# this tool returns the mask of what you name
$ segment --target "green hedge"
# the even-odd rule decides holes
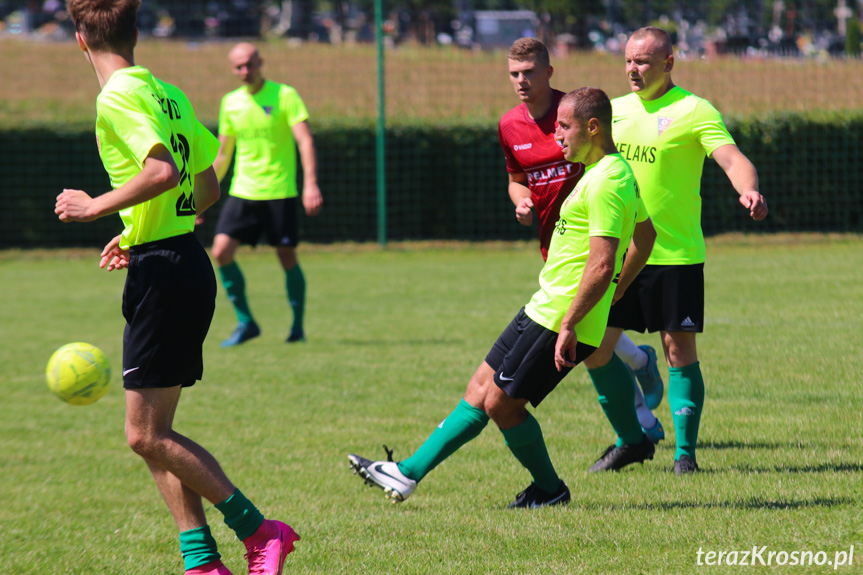
[[[739,146],[757,166],[763,193],[767,196],[771,213],[763,223],[751,222],[724,174],[713,161],[707,160],[703,181],[703,228],[708,235],[732,231],[862,231],[863,165],[857,160],[863,150],[863,113],[847,116],[816,117],[796,115],[729,121],[729,127]],[[534,238],[537,231],[517,225],[506,190],[507,177],[494,125],[398,126],[387,130],[387,237],[391,240],[426,239],[505,240]],[[0,132],[0,247],[101,246],[121,228],[118,216],[87,224],[61,224],[53,214],[54,199],[65,186],[98,193],[108,189],[108,180],[101,166],[92,133],[58,133],[42,130]],[[309,242],[376,241],[377,235],[375,140],[373,126],[313,126],[318,156],[319,182],[326,201],[323,213],[317,218],[300,217],[302,238]],[[209,244],[219,204],[199,230],[202,240]]]

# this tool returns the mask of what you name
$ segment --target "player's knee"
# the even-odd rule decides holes
[[[511,415],[508,409],[500,403],[489,398],[485,405],[485,411],[491,420],[500,425],[501,420],[505,420]]]
[[[228,265],[233,262],[233,255],[227,249],[219,247],[217,248],[214,244],[212,251],[213,258],[217,261],[218,265],[221,267]]]
[[[478,406],[485,411],[485,404],[490,386],[495,386],[493,379],[494,371],[483,362],[471,378],[468,384],[465,394],[465,398],[470,404]]]
[[[290,270],[298,265],[298,259],[294,248],[278,248],[278,256],[282,266],[286,270]]]
[[[527,417],[527,411],[523,405],[518,404],[514,404],[510,402],[495,401],[489,403],[486,412],[492,421],[502,429],[508,429],[516,426],[522,423]]]
[[[160,443],[156,437],[151,434],[146,433],[131,426],[126,425],[126,433],[127,443],[133,452],[146,459],[154,459],[160,449]]]
[[[148,451],[148,443],[143,435],[141,435],[127,428],[126,432],[127,444],[133,452],[145,458]]]
[[[495,385],[494,390],[486,395],[484,409],[488,416],[492,420],[499,426],[503,428],[511,427],[522,422],[526,416],[526,410],[523,403],[512,399]]]
[[[220,267],[223,266],[228,265],[233,262],[236,247],[232,240],[229,236],[222,234],[218,234],[214,240],[212,247],[212,255]]]
[[[603,367],[609,363],[614,355],[614,351],[613,347],[601,347],[597,349],[582,361],[587,369],[597,369]]]
[[[675,367],[684,367],[692,364],[698,361],[695,333],[683,332],[666,332],[663,336],[663,342],[666,352],[666,357],[670,366]]]

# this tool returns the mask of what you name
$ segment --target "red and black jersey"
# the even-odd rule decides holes
[[[558,105],[564,93],[554,89],[553,105],[542,119],[535,120],[529,115],[526,103],[520,103],[501,118],[498,129],[500,144],[506,158],[507,173],[525,173],[538,219],[540,246],[544,260],[546,258],[554,225],[558,219],[560,206],[572,190],[584,172],[583,164],[570,162],[565,159],[560,146],[554,137]]]

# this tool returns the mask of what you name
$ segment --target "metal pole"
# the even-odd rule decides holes
[[[386,246],[386,202],[385,159],[385,96],[384,63],[383,20],[383,13],[382,0],[375,0],[374,5],[377,53],[378,90],[378,118],[376,132],[377,206],[377,226],[378,244]]]

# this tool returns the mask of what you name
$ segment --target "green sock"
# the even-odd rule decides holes
[[[263,522],[264,518],[258,509],[243,495],[239,489],[235,489],[237,490],[226,500],[214,506],[224,515],[224,520],[227,526],[233,530],[241,541],[254,534]]]
[[[180,548],[184,562],[184,567],[186,571],[213,561],[219,560],[221,556],[217,550],[217,544],[213,537],[209,526],[206,526],[179,533]]]
[[[485,412],[472,406],[462,399],[454,410],[434,431],[419,449],[409,458],[398,463],[399,470],[407,477],[416,481],[422,480],[428,473],[462,446],[479,435],[488,423],[489,417]]]
[[[676,435],[677,448],[675,454],[675,460],[679,459],[681,455],[686,455],[695,460],[695,453],[702,409],[704,404],[705,388],[699,362],[694,363],[680,368],[669,367],[668,400],[673,419]]]
[[[298,334],[303,333],[303,319],[304,313],[306,284],[303,272],[298,263],[297,265],[290,269],[285,271],[286,275],[286,286],[289,302],[293,312],[293,324],[291,330],[291,334]]]
[[[245,283],[243,274],[236,262],[219,267],[219,274],[229,300],[233,305],[237,318],[240,323],[246,323],[254,321],[246,298],[245,289]]]
[[[588,373],[598,394],[598,400],[605,414],[618,436],[617,442],[618,446],[625,444],[639,444],[642,440],[643,432],[639,422],[634,404],[634,388],[632,382],[632,376],[625,364],[617,355],[613,354],[611,361],[604,366],[594,369],[588,369]]]
[[[532,475],[534,484],[541,489],[549,493],[555,493],[560,487],[561,481],[550,460],[539,423],[529,412],[528,417],[524,422],[510,429],[501,430],[507,446],[516,458]]]

